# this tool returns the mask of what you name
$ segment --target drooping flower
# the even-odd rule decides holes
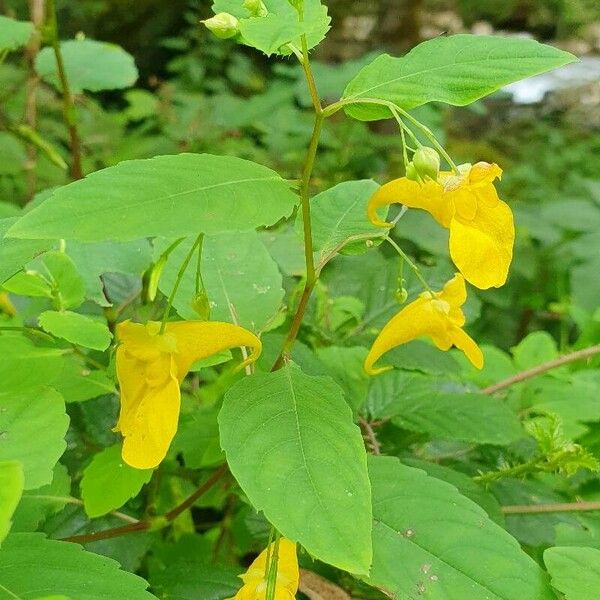
[[[239,368],[255,361],[261,353],[261,342],[255,335],[241,327],[229,323],[202,321],[184,321],[167,323],[164,333],[159,333],[161,324],[157,322],[142,324],[125,321],[117,325],[117,335],[120,341],[116,354],[117,377],[120,385],[121,403],[120,415],[115,431],[120,431],[124,438],[122,453],[123,460],[132,467],[143,469],[154,468],[163,460],[177,429],[180,406],[180,385],[194,362],[224,350],[244,346],[252,348],[252,352]]]
[[[277,575],[275,593],[275,600],[294,600],[299,584],[299,570],[295,543],[285,538],[280,538],[277,565]],[[265,600],[267,585],[266,572],[268,555],[272,552],[274,547],[274,542],[257,557],[244,574],[240,576],[244,584],[232,600]]]
[[[441,172],[437,180],[428,179],[421,183],[403,177],[383,185],[371,198],[368,205],[368,216],[375,225],[387,228],[391,225],[379,218],[376,211],[380,207],[395,203],[426,210],[444,227],[450,230],[449,248],[452,260],[468,282],[481,289],[501,286],[505,283],[512,258],[515,233],[512,213],[508,205],[499,198],[493,183],[503,172],[497,165],[480,162],[474,165],[461,165],[458,175],[451,172]]]
[[[374,375],[393,368],[388,366],[377,368],[372,366],[385,353],[395,347],[423,336],[429,336],[439,349],[446,351],[455,346],[464,352],[467,357],[476,368],[483,368],[483,354],[475,342],[462,328],[465,322],[465,317],[461,307],[466,300],[466,288],[463,276],[457,273],[454,278],[447,282],[441,292],[425,292],[404,308],[385,325],[374,342],[365,360],[364,366],[366,373]]]

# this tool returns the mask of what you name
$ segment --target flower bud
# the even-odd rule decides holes
[[[420,146],[413,155],[413,164],[417,173],[422,180],[431,179],[436,181],[438,177],[440,168],[440,159],[439,155],[435,149],[424,146]]]
[[[268,14],[268,10],[263,1],[261,0],[244,0],[243,7],[249,11],[253,17],[263,17]]]
[[[192,300],[191,305],[192,309],[198,314],[200,320],[205,321],[209,319],[210,315],[210,302],[208,297],[204,289],[200,289],[197,293]]]
[[[406,166],[406,175],[407,179],[421,183],[421,180],[419,176],[413,163],[414,162],[409,162]]]
[[[395,297],[398,303],[402,304],[407,300],[408,294],[407,290],[403,287],[399,288],[395,291]]]
[[[215,36],[221,39],[227,39],[236,36],[239,31],[239,22],[237,18],[229,13],[221,12],[209,19],[201,21]]]

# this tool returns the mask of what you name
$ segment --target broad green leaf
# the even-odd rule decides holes
[[[57,378],[63,367],[63,357],[66,351],[61,349],[38,346],[25,337],[11,333],[3,332],[0,336],[0,379],[1,384],[0,393],[19,393],[24,390],[50,384]]]
[[[0,219],[0,283],[4,283],[8,279],[14,275],[37,255],[47,250],[56,243],[49,240],[37,240],[33,239],[25,240],[6,238],[5,234],[11,226],[18,221],[17,217]]]
[[[74,344],[101,351],[105,350],[110,344],[112,336],[107,326],[103,320],[97,319],[81,314],[70,311],[45,311],[39,315],[38,319],[42,328],[49,333],[55,336],[66,340]]]
[[[182,415],[177,432],[170,449],[170,453],[174,456],[181,453],[186,467],[194,469],[205,468],[224,463],[224,457],[220,444],[216,408],[199,407],[190,414]]]
[[[555,547],[547,549],[544,553],[544,561],[552,579],[552,585],[566,596],[566,600],[590,600],[596,597],[600,588],[600,550],[586,547]]]
[[[439,479],[456,487],[460,494],[471,500],[483,508],[491,519],[502,526],[504,525],[504,516],[500,505],[496,498],[470,477],[462,472],[439,464],[411,458],[402,458],[402,463],[407,466],[423,470],[430,476]]]
[[[311,201],[311,215],[313,246],[314,250],[318,252],[317,263],[321,262],[327,257],[337,252],[348,243],[358,238],[364,241],[370,236],[375,237],[381,237],[382,232],[381,228],[376,227],[368,220],[366,211],[368,200],[380,185],[371,180],[360,180],[341,183],[315,196]],[[301,235],[303,231],[302,215],[299,214],[296,220],[296,228]]]
[[[126,242],[97,242],[93,243],[75,242],[68,242],[66,251],[75,264],[85,284],[86,296],[103,306],[110,305],[104,294],[101,276],[107,273],[120,273],[129,274],[141,277],[151,263],[152,259],[150,243],[145,239]]]
[[[375,418],[392,418],[393,423],[405,429],[426,433],[434,437],[472,442],[506,445],[525,435],[515,414],[503,403],[486,395],[468,392],[455,383],[417,374],[394,370],[372,378],[367,400],[367,407]]]
[[[365,401],[369,385],[370,377],[365,373],[363,366],[368,350],[362,346],[352,347],[344,347],[331,346],[318,349],[317,354],[318,358],[327,368],[330,374],[343,391],[346,400],[356,413]]]
[[[457,374],[460,369],[459,364],[450,353],[439,351],[432,343],[421,340],[414,340],[414,341],[404,344],[394,349],[387,353],[385,359],[386,363],[403,370],[418,371],[429,374],[446,375],[450,375]]]
[[[23,491],[24,481],[23,469],[20,461],[0,461],[0,545],[11,528],[13,514],[19,502]],[[0,28],[2,23],[0,21]]]
[[[264,52],[268,56],[277,52],[279,48],[292,41],[301,35],[303,29],[301,25],[293,15],[291,17],[284,15],[271,13],[263,17],[257,17],[244,19],[240,20],[240,31],[243,40],[246,44]],[[287,5],[293,10],[291,5]]]
[[[221,442],[232,472],[256,509],[264,514],[283,535],[302,544],[310,554],[341,569],[360,574],[367,574],[371,560],[371,512],[369,483],[366,467],[366,455],[360,431],[352,421],[351,410],[344,400],[341,389],[328,377],[309,377],[291,362],[276,372],[246,377],[238,382],[226,393],[219,419]]]
[[[133,57],[120,47],[116,45],[89,39],[64,41],[60,43],[66,74],[72,93],[80,93],[84,90],[95,92],[105,90],[125,88],[134,85],[138,77],[138,73]],[[54,51],[50,46],[42,49],[36,57],[35,68],[39,76],[61,90]]]
[[[33,23],[26,21],[19,21],[0,15],[0,52],[7,51],[11,51],[27,44],[34,30]]]
[[[141,489],[152,478],[153,470],[134,469],[121,460],[121,444],[116,444],[103,450],[95,455],[91,462],[84,470],[81,485],[81,492],[86,512],[90,518],[102,516],[122,506],[131,498],[135,497]]]
[[[147,583],[139,577],[120,569],[116,561],[84,550],[80,545],[45,538],[42,534],[31,533],[9,534],[0,550],[0,562],[3,566],[0,576],[0,599],[7,600],[17,598],[38,598],[40,593],[50,595],[63,595],[76,600],[102,600],[122,598],[129,600],[156,600],[155,596],[146,591]]]
[[[196,535],[184,535],[174,544],[170,543],[154,544],[153,555],[149,561],[149,579],[152,590],[165,600],[223,600],[234,596],[243,583],[239,576],[241,568],[215,564],[213,556],[213,544],[207,537]]]
[[[425,597],[434,600],[541,600],[555,600],[545,574],[531,558],[521,550],[516,540],[490,519],[482,508],[467,498],[459,494],[455,487],[426,475],[423,471],[402,465],[398,459],[391,457],[369,457],[369,472],[373,489],[373,513],[374,518],[373,541],[374,559],[368,583],[382,589],[395,598]]]
[[[38,269],[40,273],[45,279],[49,281],[52,287],[53,295],[56,299],[56,304],[62,309],[79,306],[84,300],[85,296],[85,290],[83,281],[70,257],[64,253],[59,251],[50,251],[43,255],[39,261],[40,265]],[[34,271],[37,263],[33,263]]]
[[[255,231],[206,236],[203,245],[201,269],[203,283],[210,303],[212,320],[233,322],[257,332],[264,330],[273,319],[281,307],[284,295],[282,277],[276,264]],[[181,316],[188,319],[199,318],[191,306],[195,293],[196,262],[195,258],[191,263],[175,298],[174,306]],[[159,286],[162,292],[168,296],[173,287],[180,267],[193,242],[187,239],[171,255],[162,275]]]
[[[54,390],[47,388],[39,388],[24,392],[0,393],[0,460],[19,460],[22,464],[24,475],[24,489],[28,490],[38,488],[51,482],[53,477],[52,470],[66,447],[65,436],[69,422],[62,397]]]
[[[86,241],[115,240],[132,240],[153,236],[175,237],[229,231],[240,231],[273,224],[291,213],[297,200],[285,180],[272,170],[252,162],[234,157],[205,154],[178,154],[122,162],[115,166],[97,171],[80,180],[58,189],[43,203],[22,217],[10,230],[11,237],[33,239],[45,236],[52,238]]]
[[[85,363],[78,357],[74,355],[68,359],[63,361],[63,367],[57,379],[54,380],[52,385],[63,397],[66,403],[85,401],[99,396],[116,393],[115,383],[105,370],[91,370],[89,365]]]
[[[62,464],[56,463],[54,470],[52,482],[39,488],[25,491],[14,514],[12,532],[32,532],[37,530],[42,522],[52,515],[63,509],[65,505],[74,501],[70,494],[71,490],[71,481],[66,468]]]
[[[449,36],[440,36],[420,44],[403,57],[398,58],[385,54],[380,56],[359,72],[346,88],[343,99],[375,98],[392,102],[407,110],[434,101],[461,106],[469,104],[491,93],[512,82],[551,70],[577,60],[571,54],[526,38],[460,34]],[[359,120],[373,120],[386,118],[391,114],[386,107],[363,104],[346,106],[346,113]]]

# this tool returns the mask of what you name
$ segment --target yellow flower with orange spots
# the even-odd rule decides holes
[[[262,347],[260,340],[251,332],[230,323],[202,321],[167,322],[164,332],[160,333],[161,324],[157,322],[142,324],[125,321],[117,325],[117,335],[120,341],[116,354],[117,377],[120,385],[121,403],[120,415],[115,431],[120,431],[124,438],[122,453],[123,460],[130,466],[141,469],[155,468],[163,459],[177,430],[180,407],[180,385],[194,362],[224,350],[242,346],[251,347],[252,353],[238,368],[253,362],[259,357]]]
[[[279,545],[277,567],[277,574],[274,600],[294,600],[299,584],[299,570],[295,543],[285,538],[280,538]],[[274,544],[273,543],[259,555],[244,574],[240,576],[244,584],[232,600],[265,600],[267,584],[266,574],[267,568],[267,557],[273,552]]]
[[[481,369],[483,365],[483,355],[476,343],[462,328],[465,323],[465,317],[461,307],[466,300],[466,289],[464,279],[461,274],[456,274],[454,278],[447,282],[441,292],[423,292],[417,299],[406,306],[385,325],[373,344],[365,360],[364,367],[367,373],[373,375],[389,370],[390,366],[374,368],[376,361],[387,352],[395,347],[423,336],[429,336],[438,348],[445,351],[454,346],[462,350],[474,366]]]
[[[481,162],[474,165],[461,165],[458,174],[451,172],[441,172],[436,180],[428,179],[420,183],[404,177],[385,184],[371,197],[368,206],[368,216],[375,225],[386,227],[392,226],[377,216],[377,208],[396,203],[412,208],[419,208],[427,211],[444,227],[450,230],[449,246],[451,258],[466,280],[478,288],[500,287],[505,283],[512,258],[515,233],[512,213],[508,205],[499,198],[493,183],[503,173],[498,165]]]

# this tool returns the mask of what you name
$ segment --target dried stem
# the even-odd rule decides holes
[[[599,344],[563,356],[541,364],[535,367],[528,369],[506,379],[496,383],[481,390],[484,394],[490,395],[506,388],[542,374],[553,369],[569,363],[584,359],[588,359],[600,353],[600,344]]]
[[[218,469],[192,494],[180,504],[164,515],[148,519],[141,520],[130,524],[93,533],[71,536],[62,539],[65,541],[83,544],[106,539],[117,537],[131,533],[152,529],[161,523],[167,524],[175,519],[182,513],[193,505],[197,500],[201,496],[214,486],[220,478],[224,476],[228,469],[227,465],[223,465]]]
[[[581,501],[583,502],[546,504],[532,505],[519,505],[503,506],[501,511],[505,514],[534,514],[547,513],[570,512],[600,511],[600,501]]]

